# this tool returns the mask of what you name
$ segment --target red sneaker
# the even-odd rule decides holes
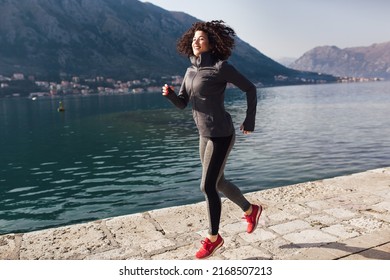
[[[250,215],[248,215],[244,214],[244,218],[247,220],[248,224],[247,229],[247,233],[252,233],[256,228],[258,224],[259,219],[262,212],[262,206],[260,205],[252,205],[252,211]]]
[[[196,254],[196,258],[200,259],[204,259],[209,257],[212,256],[213,253],[223,245],[224,241],[220,235],[218,234],[217,240],[215,242],[211,242],[208,238],[204,238],[206,239],[202,241],[201,240],[202,246]]]

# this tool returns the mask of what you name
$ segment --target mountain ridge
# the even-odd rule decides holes
[[[119,79],[132,79],[161,77],[167,75],[182,75],[189,64],[188,59],[179,55],[176,51],[176,40],[198,19],[181,12],[171,12],[149,3],[144,3],[136,0],[20,0],[16,3],[11,0],[0,0],[0,73],[9,75],[16,72],[46,78],[58,78],[62,74],[86,76],[110,76]],[[266,84],[275,84],[275,76],[285,76],[293,82],[298,82],[301,77],[324,80],[324,76],[290,69],[274,61],[236,36],[236,46],[230,60],[242,73],[255,82]],[[325,77],[334,82],[334,77]]]
[[[380,43],[375,43],[369,46],[351,47],[342,49],[336,46],[319,46],[308,51],[293,63],[289,65],[292,68],[303,71],[313,71],[321,73],[325,73],[337,76],[363,77],[370,78],[375,78],[390,79],[390,41],[386,42]]]

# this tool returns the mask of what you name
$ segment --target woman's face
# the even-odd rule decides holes
[[[209,41],[207,33],[206,33],[203,31],[196,31],[193,38],[192,45],[193,54],[197,57],[202,53],[209,51],[210,49]]]

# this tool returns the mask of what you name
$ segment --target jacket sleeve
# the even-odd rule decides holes
[[[186,108],[187,105],[189,101],[189,96],[186,90],[186,86],[185,85],[187,76],[187,72],[186,74],[181,85],[181,86],[178,96],[173,90],[169,90],[168,95],[164,96],[167,98],[171,101],[171,103],[177,107],[177,108],[182,109]]]
[[[249,131],[254,131],[255,125],[256,114],[257,104],[257,91],[255,85],[244,76],[232,65],[225,61],[222,65],[220,70],[226,82],[231,83],[236,86],[241,90],[246,93],[247,104],[246,117],[243,123],[244,127],[244,130]]]

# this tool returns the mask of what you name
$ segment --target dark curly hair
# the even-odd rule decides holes
[[[222,60],[226,60],[231,54],[235,44],[234,37],[236,35],[235,31],[231,28],[225,25],[225,22],[221,20],[214,20],[210,22],[195,22],[189,30],[185,32],[182,36],[178,41],[177,46],[177,51],[182,54],[190,57],[193,55],[192,44],[193,37],[196,31],[201,31],[205,32],[208,36],[209,43],[211,48],[211,53],[217,58]]]

